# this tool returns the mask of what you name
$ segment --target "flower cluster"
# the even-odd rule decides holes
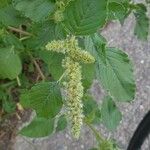
[[[54,40],[53,41],[49,43],[46,45],[46,49],[52,51],[65,54],[66,53],[66,49],[65,46],[65,44],[66,46],[65,41],[61,40],[56,40],[58,41]]]
[[[57,0],[55,4],[56,5],[56,9],[54,13],[53,18],[56,23],[60,22],[64,20],[63,12],[64,12],[66,6],[69,5],[70,2],[74,0]]]
[[[83,50],[79,47],[77,39],[75,39],[75,36],[71,36],[73,37],[69,37],[65,40],[61,40],[55,41],[55,40],[51,42],[46,45],[46,49],[49,50],[62,53],[65,54],[65,53],[71,58],[76,61],[81,61],[85,63],[94,63],[95,60],[93,56],[88,52],[84,50]]]
[[[81,80],[82,79],[81,74],[81,67],[78,62],[75,62],[68,57],[66,57],[63,61],[63,62],[62,66],[65,68],[66,72],[66,81],[64,84],[64,86],[67,92],[66,99],[67,113],[67,117],[69,120],[71,124],[71,131],[75,138],[79,138],[81,128],[82,124],[83,116],[83,107],[82,102],[83,92],[83,88]]]
[[[74,37],[76,36],[71,36],[73,37],[68,37],[64,40],[59,40],[55,41],[55,40],[51,42],[46,45],[46,49],[52,51],[65,54],[66,58],[62,61],[62,65],[65,70],[65,79],[66,79],[63,85],[64,85],[66,92],[66,101],[67,117],[71,126],[71,131],[73,135],[75,138],[79,138],[80,132],[82,126],[83,120],[83,106],[82,102],[83,92],[82,80],[81,67],[79,63],[79,62],[88,63],[94,63],[95,59],[94,58],[91,54],[86,51],[81,49],[78,44],[78,40]]]

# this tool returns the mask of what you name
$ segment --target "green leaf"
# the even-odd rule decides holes
[[[18,26],[24,22],[25,22],[25,19],[24,18],[20,16],[19,12],[14,9],[11,5],[8,5],[8,6],[1,9],[0,10],[0,23],[1,23],[6,26],[10,26],[8,25],[14,26]]]
[[[103,101],[101,112],[103,124],[109,129],[111,130],[115,130],[119,124],[121,120],[122,116],[119,110],[116,106],[111,97],[108,96],[104,98]]]
[[[60,39],[61,39],[66,36],[64,35],[62,27],[57,24],[53,23],[55,22],[50,21],[46,21],[43,23],[39,23],[33,24],[29,32],[31,32],[34,36],[31,38],[27,40],[26,39],[25,45],[31,49],[38,49],[42,47],[45,47],[46,44],[51,41],[55,39],[55,40]]]
[[[85,117],[85,120],[89,123],[97,124],[98,123],[101,121],[101,114],[100,110],[96,101],[94,101],[92,97],[88,95],[85,95],[83,99],[83,105],[84,103],[83,107],[84,106],[83,108]]]
[[[15,53],[13,48],[7,47],[9,48],[0,48],[0,78],[6,79],[5,78],[11,79],[11,80],[16,78],[21,72],[22,68],[21,62],[19,56],[16,54]]]
[[[51,134],[52,134],[54,127],[54,123],[53,119],[49,120],[48,120],[44,118],[35,118],[29,125],[25,127],[19,132],[21,135],[33,138],[38,138],[48,136]]]
[[[56,132],[61,131],[65,129],[67,125],[67,121],[65,115],[61,115],[63,116],[60,116],[58,121],[56,131],[58,131]]]
[[[102,47],[98,45],[98,40],[96,36],[95,36],[93,40],[94,41],[96,62],[96,74],[97,78],[101,83],[105,89],[109,92],[109,94],[115,98],[115,100],[122,101],[130,101],[134,99],[135,93],[135,82],[133,74],[133,68],[130,60],[129,59],[127,54],[126,54],[122,51],[116,48],[112,48]],[[99,42],[101,43],[100,39]]]
[[[95,75],[95,64],[87,64],[89,65],[85,64],[87,65],[83,64],[82,67],[82,82],[85,90],[86,89],[90,88],[91,84],[92,85]]]
[[[8,98],[6,98],[2,100],[2,107],[4,111],[8,113],[12,113],[15,112],[16,107],[15,103],[12,99]]]
[[[124,18],[126,14],[126,9],[124,5],[120,3],[112,2],[111,3],[110,2],[108,6],[109,14],[109,19],[111,20],[115,19],[119,19],[119,20]]]
[[[20,11],[27,17],[28,17],[32,20],[36,22],[42,21],[46,19],[45,18],[53,12],[54,8],[54,3],[53,3],[48,0],[14,0],[13,3],[15,8]]]
[[[20,104],[21,103],[23,107],[27,108],[31,108],[35,110],[37,114],[38,117],[51,118],[55,117],[59,112],[62,106],[62,99],[59,86],[58,85],[56,82],[46,82],[42,83],[39,83],[32,87],[31,90],[30,90],[22,95]]]
[[[10,0],[0,0],[0,8],[2,8],[6,6],[10,3]]]
[[[88,35],[96,32],[98,29],[103,27],[106,21],[107,13],[107,0],[92,0],[92,3],[91,0],[76,0],[71,2],[70,3],[66,8],[64,14],[64,21],[63,23],[67,31],[72,33],[76,35]]]
[[[135,13],[134,13],[136,20],[136,24],[135,28],[134,33],[139,39],[143,40],[147,40],[149,29],[149,19],[146,13],[147,13],[146,7],[142,4],[137,4],[137,8]]]
[[[6,47],[7,46],[14,46],[15,48],[15,49],[19,50],[23,50],[24,49],[23,45],[20,41],[15,35],[11,34],[7,34],[3,36],[3,41]]]
[[[61,76],[63,74],[64,70],[62,67],[62,59],[64,58],[63,54],[59,54],[54,52],[46,51],[47,50],[43,51],[39,51],[39,56],[48,66],[49,73],[51,74],[54,80],[58,80]]]

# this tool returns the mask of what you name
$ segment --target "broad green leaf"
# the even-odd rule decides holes
[[[33,37],[31,38],[27,40],[26,39],[25,45],[31,49],[38,49],[42,47],[45,47],[46,44],[51,41],[55,39],[56,40],[61,38],[61,39],[66,35],[64,35],[62,27],[60,25],[53,23],[55,22],[50,21],[46,21],[43,23],[39,23],[33,24],[29,32],[30,32],[35,36],[31,36]]]
[[[84,111],[85,119],[88,123],[92,123],[96,124],[100,122],[101,120],[101,114],[100,110],[96,101],[94,100],[93,99],[91,96],[87,95],[85,95],[83,99],[83,104],[84,108],[83,106]]]
[[[19,12],[14,9],[11,5],[8,6],[1,9],[0,10],[0,23],[1,23],[6,26],[10,26],[8,25],[14,26],[18,26],[24,22],[25,22],[25,19],[24,18],[20,16]]]
[[[66,128],[67,124],[67,120],[65,116],[66,115],[62,115],[61,117],[60,115],[57,125],[56,130],[57,132],[60,131],[64,130]]]
[[[51,118],[55,117],[59,112],[62,106],[62,99],[60,91],[60,89],[57,83],[53,82],[45,82],[43,83],[39,83],[32,87],[31,90],[30,90],[22,95],[20,104],[21,103],[23,107],[27,108],[31,108],[35,110],[37,114],[38,117]]]
[[[21,135],[33,138],[38,138],[48,136],[51,134],[52,134],[54,127],[54,120],[52,119],[48,120],[44,118],[35,118],[29,125],[25,127],[19,132]]]
[[[95,77],[95,64],[90,64],[86,65],[88,64],[83,64],[82,67],[82,81],[84,88],[85,89],[89,89],[92,84]]]
[[[62,66],[62,59],[65,57],[61,54],[57,53],[44,50],[45,51],[39,51],[39,56],[48,66],[49,73],[51,74],[54,80],[58,80],[61,76],[63,74],[64,70]]]
[[[135,95],[135,83],[133,73],[133,68],[131,63],[129,59],[127,54],[126,54],[122,51],[116,48],[112,48],[102,47],[99,45],[98,44],[98,39],[96,35],[93,39],[95,45],[96,68],[96,74],[97,78],[101,83],[106,90],[107,90],[109,94],[115,98],[115,100],[122,101],[132,101]]]
[[[0,8],[2,8],[8,5],[9,4],[11,0],[0,0]]]
[[[24,49],[23,45],[20,41],[15,35],[11,34],[7,34],[3,36],[3,42],[5,45],[6,46],[14,46],[15,48],[15,49],[19,50],[23,50]]]
[[[108,96],[103,99],[103,103],[101,107],[102,107],[101,111],[102,119],[103,124],[109,129],[111,130],[115,130],[119,124],[121,120],[122,116],[119,110],[116,106],[111,97]]]
[[[126,14],[126,9],[124,5],[120,3],[112,2],[111,3],[110,2],[108,6],[109,14],[109,18],[110,20],[117,19],[119,20],[124,18]]]
[[[149,30],[150,32],[149,26],[150,28],[149,23],[149,19],[146,13],[147,13],[146,7],[142,4],[137,4],[137,8],[135,13],[134,13],[136,20],[136,24],[135,28],[134,33],[139,39],[143,40],[147,40],[148,34]]]
[[[54,8],[54,3],[50,2],[52,1],[46,0],[14,0],[13,3],[15,8],[20,11],[27,17],[28,17],[32,20],[36,22],[37,22],[45,20],[45,18],[53,12]]]
[[[104,140],[100,143],[99,148],[99,150],[119,150],[116,145],[115,145],[113,141],[109,140]]]
[[[132,6],[131,8],[130,1],[132,0],[109,0],[108,9],[108,19],[110,20],[117,19],[119,20],[121,24],[123,24],[125,20],[129,15],[132,11]]]
[[[92,3],[91,0],[76,0],[71,2],[70,3],[66,8],[64,14],[64,22],[63,22],[65,29],[66,27],[67,32],[70,32],[76,35],[88,35],[96,32],[98,29],[103,27],[105,23],[107,15],[107,0],[92,0]]]
[[[0,78],[6,79],[5,78],[11,79],[11,80],[16,78],[21,72],[22,68],[21,62],[19,56],[16,54],[15,53],[13,48],[9,47],[5,48],[0,48]]]
[[[132,0],[109,0],[110,4],[112,2],[121,3],[130,2]]]
[[[2,107],[5,112],[10,113],[11,113],[15,112],[16,107],[15,103],[12,99],[8,98],[7,99],[3,99],[2,102]]]

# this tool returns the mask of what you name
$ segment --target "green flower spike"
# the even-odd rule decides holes
[[[47,44],[46,47],[47,50],[65,54],[65,59],[63,59],[62,64],[62,65],[65,70],[65,75],[66,79],[64,83],[63,84],[67,94],[66,95],[66,101],[67,117],[69,121],[71,127],[71,131],[74,137],[78,139],[80,134],[80,132],[83,122],[83,105],[82,103],[83,91],[81,69],[79,62],[88,63],[94,63],[95,59],[94,58],[90,53],[86,51],[81,49],[78,44],[78,40],[74,37],[76,36],[70,36],[72,37],[68,37],[64,40],[59,40],[55,41],[55,40]]]
[[[83,107],[82,102],[83,92],[83,88],[81,80],[81,67],[78,62],[75,62],[68,57],[63,60],[63,66],[66,70],[66,75],[67,81],[64,85],[67,92],[66,100],[67,112],[67,116],[69,120],[70,123],[71,121],[71,131],[74,137],[78,139],[79,137],[82,124],[83,120]]]

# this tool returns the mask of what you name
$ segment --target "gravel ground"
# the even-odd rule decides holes
[[[101,125],[96,128],[105,136],[114,138],[117,142],[122,150],[125,150],[132,135],[135,129],[142,118],[149,109],[150,111],[150,99],[148,99],[150,96],[150,37],[148,42],[144,42],[140,41],[133,35],[133,31],[135,22],[133,15],[131,15],[125,22],[125,23],[122,27],[118,22],[113,22],[108,25],[103,32],[103,34],[108,40],[110,46],[115,46],[125,50],[129,55],[129,56],[133,61],[137,86],[136,99],[131,103],[122,103],[118,105],[123,115],[123,119],[117,130],[113,133],[110,133],[106,128]],[[66,131],[59,133],[47,138],[43,139],[25,139],[24,137],[18,136],[13,147],[14,150],[35,150],[33,149],[40,150],[87,150],[95,144],[95,140],[90,131],[85,127],[82,131],[81,138],[77,141],[71,138],[70,134]],[[94,95],[96,99],[100,101],[103,96],[103,91],[97,82],[95,80],[92,90]]]

